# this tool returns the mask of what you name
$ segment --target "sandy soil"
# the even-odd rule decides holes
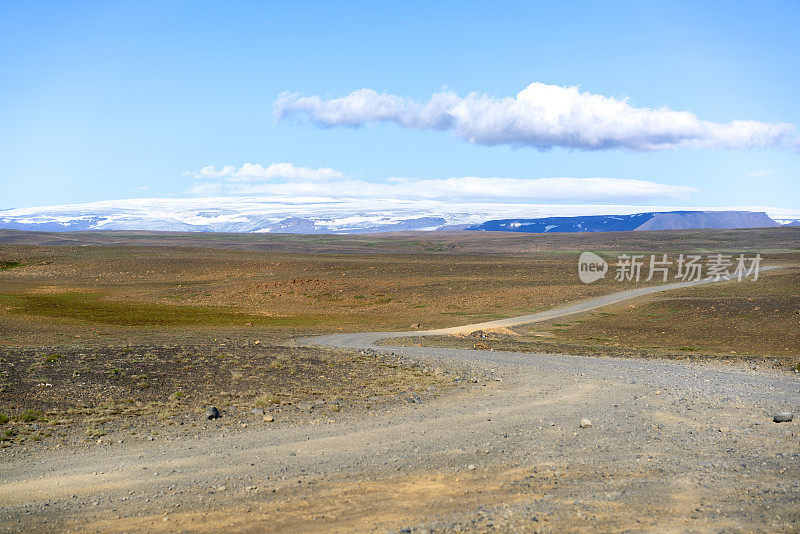
[[[2,526],[5,530],[172,531],[482,531],[797,531],[800,527],[800,470],[797,422],[773,424],[773,412],[800,409],[800,379],[793,375],[731,366],[702,365],[645,359],[641,360],[422,347],[380,347],[381,334],[340,334],[315,339],[316,343],[367,351],[389,351],[436,365],[471,365],[476,378],[440,397],[413,404],[395,404],[332,421],[326,419],[225,434],[211,426],[200,435],[165,434],[156,439],[110,444],[101,447],[48,450],[4,461],[0,490]],[[591,419],[591,426],[580,427],[583,418]]]

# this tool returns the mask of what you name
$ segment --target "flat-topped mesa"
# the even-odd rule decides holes
[[[775,227],[781,225],[762,212],[736,211],[674,211],[670,212],[651,212],[626,215],[601,215],[566,217],[552,217],[529,219],[513,219],[493,220],[468,228],[472,230],[526,232],[533,233],[581,232],[632,231],[655,230],[710,229],[725,229]]]

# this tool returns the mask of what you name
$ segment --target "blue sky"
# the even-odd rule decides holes
[[[795,2],[719,3],[582,2],[396,3],[136,2],[0,2],[0,209],[140,197],[179,197],[207,194],[354,194],[377,183],[375,195],[397,194],[426,186],[446,197],[448,188],[464,189],[465,182],[441,180],[468,177],[500,179],[493,182],[472,181],[476,192],[501,190],[514,197],[523,191],[530,202],[625,202],[629,180],[650,205],[800,207],[800,154],[793,127],[800,125],[800,59],[800,4]],[[537,124],[535,140],[512,141],[502,124],[476,141],[470,138],[478,126],[432,127],[404,108],[387,121],[370,113],[353,127],[352,115],[320,120],[321,108],[362,88],[422,109],[435,94],[454,95],[463,106],[472,92],[495,103],[515,97],[533,83],[560,88],[578,87],[580,101],[602,96],[629,106],[611,134],[613,143],[594,146],[575,138],[594,126],[582,118],[553,143],[541,141],[549,124]],[[757,121],[756,133],[731,142],[727,133],[675,142],[671,124],[664,145],[642,148],[641,128],[628,131],[627,116],[658,108],[691,112],[703,128],[738,120]],[[286,91],[295,99],[319,96],[317,108],[290,111],[280,122],[275,119],[276,101]],[[765,141],[760,130],[780,124],[782,130]],[[573,182],[525,182],[541,178],[568,178]],[[601,191],[572,198],[589,185]],[[672,121],[674,117],[646,116],[645,121]],[[253,174],[240,171],[248,163],[260,166]],[[513,108],[500,118],[514,124]],[[606,178],[608,182],[574,182],[586,178]]]

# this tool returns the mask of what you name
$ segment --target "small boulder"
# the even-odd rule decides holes
[[[210,407],[209,407],[205,413],[205,417],[209,420],[212,420],[217,419],[221,417],[221,415],[219,411],[216,407],[212,406]]]
[[[274,417],[270,415],[266,415],[263,417],[263,421],[266,422],[274,422]]]
[[[263,416],[265,413],[264,409],[260,408],[254,408],[250,410],[250,413],[257,416]]]
[[[592,421],[586,418],[583,419],[582,418],[579,424],[580,428],[587,428],[592,426]]]
[[[793,421],[794,413],[790,412],[779,412],[774,415],[773,420],[776,423],[789,422]]]

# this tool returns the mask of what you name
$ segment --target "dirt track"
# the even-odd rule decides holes
[[[315,424],[253,429],[231,435],[217,434],[110,445],[83,450],[57,450],[5,463],[0,478],[0,528],[11,531],[66,529],[159,531],[236,529],[249,531],[396,530],[403,528],[439,531],[537,530],[558,532],[587,530],[796,531],[800,528],[800,453],[797,422],[778,424],[770,422],[775,410],[800,410],[800,380],[796,376],[725,366],[694,365],[654,360],[633,360],[415,347],[389,348],[375,345],[384,334],[349,334],[314,338],[315,343],[372,350],[388,350],[446,366],[450,361],[475,366],[476,383],[434,402],[396,406],[330,423],[321,418]],[[593,420],[590,428],[578,428],[582,417]]]

